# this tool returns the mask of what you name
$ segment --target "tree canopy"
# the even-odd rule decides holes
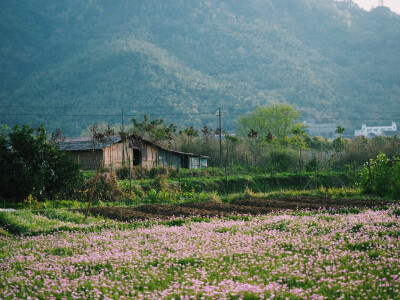
[[[43,126],[36,130],[26,125],[10,128],[3,126],[0,131],[0,197],[20,201],[25,199],[30,195],[36,198],[43,198],[53,196],[58,193],[66,192],[74,188],[82,180],[79,168],[69,157],[68,153],[59,150],[56,144],[48,142],[46,132]]]
[[[299,123],[298,117],[302,116],[300,112],[295,110],[291,105],[285,104],[274,104],[267,107],[260,107],[251,113],[240,117],[238,121],[238,134],[242,136],[248,136],[256,140],[261,141],[261,140],[270,141],[274,138],[282,140],[290,135],[299,133],[305,127],[303,123]]]
[[[173,123],[169,124],[165,124],[164,119],[158,118],[154,119],[150,121],[148,114],[144,115],[144,116],[142,121],[139,121],[135,118],[132,119],[133,125],[133,133],[142,137],[148,138],[152,141],[156,142],[165,141],[163,140],[169,141],[173,139],[175,134],[177,130],[177,126]]]

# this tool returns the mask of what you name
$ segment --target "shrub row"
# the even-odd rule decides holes
[[[327,188],[353,186],[354,184],[354,179],[343,173],[332,173],[318,173],[280,174],[275,176],[265,175],[228,176],[210,177],[203,177],[181,178],[180,183],[180,187],[183,191],[202,192],[216,192],[220,194],[240,193],[246,190],[251,190],[255,192],[265,192],[286,189],[314,189],[322,186]],[[153,188],[159,191],[159,184],[157,179],[138,182],[132,187],[136,189],[138,188],[146,192]],[[167,184],[177,186],[178,182],[176,178],[170,178]],[[125,182],[120,184],[127,190],[128,184]]]

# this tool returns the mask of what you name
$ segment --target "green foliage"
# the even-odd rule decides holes
[[[332,142],[319,136],[315,136],[311,138],[309,136],[305,136],[304,140],[305,140],[306,143],[308,148],[315,150],[324,151],[328,151],[333,149],[333,147]]]
[[[342,152],[344,150],[345,144],[345,140],[343,138],[339,137],[337,137],[333,142],[332,144],[333,148],[336,152]]]
[[[198,191],[190,190],[183,190],[176,186],[170,186],[157,190],[152,188],[142,200],[142,203],[144,199],[144,203],[157,204],[175,204],[193,202],[203,202],[212,200],[215,201],[219,201],[219,197],[215,193],[209,192]]]
[[[1,172],[0,181],[0,196],[7,199],[12,199],[21,201],[31,195],[36,199],[41,199],[73,190],[81,181],[81,175],[79,171],[79,167],[71,160],[66,152],[59,151],[56,145],[47,142],[47,137],[43,125],[36,131],[24,124],[22,127],[16,126],[10,129],[4,125],[0,133],[0,168]]]
[[[123,167],[121,168],[120,168],[116,170],[116,174],[118,178],[118,179],[123,180],[128,179],[130,178],[130,174],[131,172],[129,168],[130,167]]]
[[[293,152],[280,150],[276,150],[274,151],[270,151],[269,154],[269,165],[273,167],[274,168],[276,172],[281,172],[281,173],[290,171],[296,164],[296,158]]]
[[[318,161],[316,157],[315,156],[307,162],[305,166],[306,171],[309,172],[316,172],[318,169]]]
[[[274,104],[267,107],[260,107],[250,114],[239,118],[239,128],[238,133],[242,136],[249,136],[250,132],[253,132],[252,138],[256,139],[258,141],[271,142],[273,138],[277,138],[282,141],[285,138],[294,132],[301,130],[301,124],[296,122],[300,116],[300,112],[296,111],[292,106],[285,104]]]
[[[398,209],[394,209],[392,212],[393,216],[394,214],[395,216],[400,218],[400,208],[396,208]]]
[[[78,224],[83,223],[84,223],[84,218],[85,218],[84,214],[77,212],[72,212],[68,210],[64,210],[52,208],[48,209],[37,211],[37,214],[40,215],[47,217],[49,219],[58,220],[64,222],[70,222]],[[92,218],[94,217],[89,217],[86,222],[100,221],[99,220],[101,219]]]
[[[301,112],[296,111],[292,106],[284,104],[276,104],[266,107],[260,107],[255,111],[250,114],[239,117],[239,124],[238,133],[242,138],[247,140],[245,144],[240,145],[240,148],[236,146],[237,140],[234,145],[231,141],[227,142],[227,148],[231,150],[231,157],[238,156],[238,149],[242,151],[247,148],[246,154],[235,159],[241,164],[245,161],[249,162],[248,158],[249,156],[254,168],[272,173],[277,172],[284,172],[297,169],[297,161],[301,160],[296,157],[302,154],[292,152],[296,149],[300,151],[306,149],[307,145],[304,132],[304,124],[297,122]]]
[[[85,203],[81,200],[83,199],[78,200],[74,199],[69,200],[63,199],[52,199],[44,202],[41,202],[40,209],[47,209],[52,210],[50,209],[67,208],[72,209],[81,208],[85,206]]]
[[[158,174],[155,179],[153,185],[154,188],[158,190],[167,189],[168,187],[167,176],[163,174]]]
[[[369,161],[369,168],[368,164],[364,165],[364,166],[360,172],[360,179],[359,184],[365,194],[374,194],[378,195],[382,197],[390,197],[396,199],[400,199],[400,161],[398,158],[390,159],[384,154],[380,153],[376,159]]]
[[[270,174],[256,175],[235,175],[226,177],[204,178],[189,178],[181,179],[182,190],[186,191],[205,192],[216,192],[220,194],[242,193],[248,190],[255,192],[263,192],[288,190],[292,189],[297,190],[302,190],[308,184],[308,189],[313,189],[322,186],[326,188],[338,188],[352,184],[345,174],[332,172],[321,172],[317,174],[313,172],[297,174],[282,173],[271,176]]]
[[[149,116],[145,113],[143,120],[140,122],[135,118],[132,119],[133,125],[133,133],[141,137],[144,137],[150,140],[159,142],[165,140],[172,140],[177,129],[176,125],[172,123],[167,125],[163,119],[154,119],[149,122]]]
[[[389,159],[396,157],[400,157],[400,139],[397,135],[393,137],[377,136],[371,139],[363,137],[358,137],[351,141],[345,142],[345,149],[343,157],[344,164],[353,164],[357,167],[362,167],[368,159],[376,158],[380,153],[384,153]]]

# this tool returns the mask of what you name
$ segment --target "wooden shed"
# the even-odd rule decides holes
[[[68,152],[73,160],[80,165],[83,170],[92,170],[96,169],[99,162],[102,161],[105,166],[113,168],[118,168],[122,166],[123,155],[123,144],[122,139],[118,136],[112,136],[101,140],[97,140],[90,137],[66,138],[58,143],[60,150],[64,150]]]
[[[129,139],[129,148],[132,148],[134,160],[133,166],[137,166],[140,165],[144,167],[149,168],[160,166],[166,167],[173,166],[171,167],[192,168],[192,169],[199,168],[206,168],[208,165],[208,160],[210,157],[201,155],[170,150],[157,144],[136,135],[131,135]]]
[[[142,138],[136,135],[131,135],[125,142],[118,136],[107,137],[102,140],[95,140],[89,137],[71,138],[67,138],[58,143],[60,150],[68,151],[74,161],[81,165],[81,168],[85,170],[95,170],[98,164],[102,160],[104,165],[112,170],[120,168],[130,162],[131,166],[141,166],[145,168],[150,168],[160,166],[168,167],[169,166],[185,168],[203,168],[207,167],[209,157],[195,154],[169,150],[148,140]]]

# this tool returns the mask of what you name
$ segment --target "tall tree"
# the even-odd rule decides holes
[[[295,131],[301,130],[305,125],[297,121],[300,116],[300,112],[295,110],[292,106],[285,104],[274,104],[268,107],[260,107],[250,114],[240,117],[238,121],[239,125],[238,134],[242,136],[251,135],[251,139],[260,140],[271,139],[271,136],[280,140],[281,140],[287,137]]]

